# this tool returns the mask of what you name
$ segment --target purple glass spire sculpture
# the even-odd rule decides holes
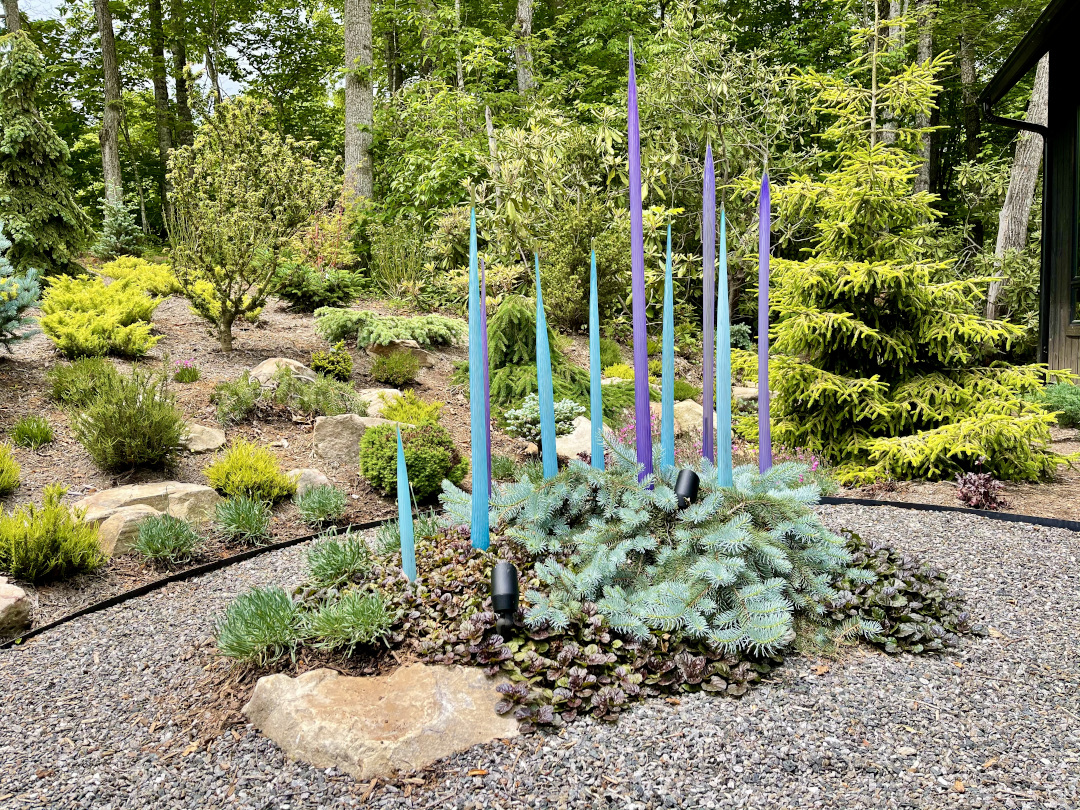
[[[720,217],[718,254],[719,264],[717,278],[717,367],[716,390],[717,420],[717,456],[718,482],[720,486],[728,487],[733,485],[732,453],[731,408],[732,389],[731,384],[730,324],[728,297],[727,268],[726,226],[725,212],[721,208]]]
[[[766,170],[762,179],[759,203],[759,265],[758,342],[759,472],[766,473],[772,465],[769,377],[769,288],[771,227],[769,178]]]
[[[702,242],[703,267],[703,415],[702,456],[711,461],[715,459],[714,447],[713,396],[714,385],[715,333],[714,317],[715,285],[715,235],[716,231],[715,214],[715,177],[711,144],[706,149],[703,184]]]
[[[641,479],[653,473],[647,345],[646,302],[644,267],[643,209],[640,156],[640,131],[633,45],[631,38],[629,57],[628,114],[628,138],[629,192],[631,227],[632,312],[635,386],[635,423],[637,462],[644,467],[640,475]]]

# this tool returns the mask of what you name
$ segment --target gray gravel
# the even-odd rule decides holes
[[[422,787],[402,782],[373,790],[367,806],[393,808],[661,808],[1076,808],[1080,799],[1080,535],[959,515],[847,506],[821,509],[830,523],[894,542],[949,571],[968,596],[973,613],[995,629],[991,639],[966,641],[958,653],[945,657],[888,656],[860,648],[839,661],[793,659],[765,685],[738,701],[690,694],[677,704],[652,700],[624,715],[617,725],[578,722],[557,735],[529,737],[470,750],[441,764]],[[207,641],[214,616],[240,591],[257,584],[294,584],[299,578],[303,550],[288,548],[68,624],[16,651],[0,652],[0,808],[308,808],[362,805],[369,786],[337,773],[285,761],[278,748],[242,725],[191,753],[190,708],[204,700],[197,691],[209,655]]]

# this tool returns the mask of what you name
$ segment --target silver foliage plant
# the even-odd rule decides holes
[[[719,651],[763,655],[779,652],[794,640],[796,615],[819,627],[821,640],[834,633],[850,637],[881,632],[873,622],[853,618],[844,626],[833,626],[825,616],[826,606],[837,594],[832,584],[845,576],[855,581],[873,581],[873,574],[853,567],[843,539],[827,529],[810,508],[821,496],[816,485],[798,483],[808,473],[804,464],[780,463],[763,475],[750,465],[735,469],[733,488],[718,487],[716,466],[703,459],[696,469],[702,483],[696,502],[680,510],[673,486],[679,469],[659,464],[659,447],[654,448],[656,474],[639,483],[635,449],[609,442],[607,470],[596,470],[576,459],[548,482],[524,475],[515,483],[495,486],[491,502],[491,524],[532,556],[541,587],[527,592],[525,621],[532,627],[565,628],[582,602],[594,602],[613,628],[637,640],[659,631],[704,641]],[[469,524],[471,496],[446,482],[442,499],[449,522]]]

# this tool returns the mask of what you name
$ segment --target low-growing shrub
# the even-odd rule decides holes
[[[539,444],[541,436],[540,427],[539,400],[537,394],[529,394],[518,409],[509,410],[504,413],[505,431],[508,435],[525,439]],[[566,435],[573,431],[573,420],[585,413],[586,409],[568,398],[554,402],[556,435]]]
[[[364,278],[354,270],[330,267],[321,270],[300,262],[281,265],[278,272],[278,285],[276,294],[289,302],[294,309],[309,312],[328,307],[347,307],[363,292]]]
[[[340,341],[327,351],[320,350],[312,353],[311,358],[311,369],[342,381],[348,381],[351,377],[354,365],[352,357],[345,347],[344,341]]]
[[[77,409],[85,407],[98,396],[99,392],[116,384],[120,377],[120,372],[107,360],[95,357],[78,359],[71,363],[61,363],[54,366],[46,372],[46,378],[50,385],[50,396],[56,402],[64,406]]]
[[[150,516],[138,524],[138,533],[133,545],[134,550],[143,557],[153,563],[171,565],[189,561],[201,543],[201,539],[191,525],[185,521],[168,514]]]
[[[53,430],[47,419],[40,416],[26,416],[19,419],[11,430],[12,441],[17,445],[35,450],[44,445],[52,442],[54,438]]]
[[[16,460],[10,446],[5,443],[0,443],[0,497],[10,494],[16,490],[20,484],[21,476],[21,467]]]
[[[758,358],[757,354],[744,349],[732,348],[730,355],[732,382],[749,386],[756,386],[758,379]],[[770,381],[773,374],[773,366],[770,362]]]
[[[301,518],[305,523],[311,526],[320,526],[340,520],[345,514],[347,502],[346,493],[332,485],[322,485],[295,496],[295,502]]]
[[[1041,394],[1041,399],[1049,410],[1058,412],[1057,423],[1063,427],[1080,427],[1080,386],[1069,383],[1056,383],[1046,387]]]
[[[368,592],[358,589],[351,589],[330,602],[325,603],[305,621],[305,637],[313,639],[316,648],[332,650],[373,643],[387,634],[394,620],[381,594]]]
[[[156,263],[132,256],[120,256],[101,267],[101,275],[116,280],[129,279],[142,289],[153,295],[165,296],[180,293],[179,283],[167,264]]]
[[[730,347],[746,351],[750,351],[753,345],[751,339],[751,329],[749,325],[744,323],[735,323],[730,326]]]
[[[245,371],[237,381],[222,381],[216,385],[211,396],[211,402],[217,405],[217,418],[224,424],[240,422],[251,416],[261,395],[261,385],[257,380],[250,377],[249,372]]]
[[[701,389],[681,379],[674,379],[673,392],[674,401],[678,402],[688,400],[695,400],[703,394]]]
[[[517,476],[519,464],[512,458],[499,454],[493,454],[491,460],[491,475],[493,480],[500,481],[507,481],[514,480]]]
[[[287,655],[291,655],[300,636],[302,615],[300,608],[281,587],[254,588],[233,601],[215,627],[215,640],[220,653],[241,662],[265,666]]]
[[[37,331],[29,329],[32,320],[27,311],[39,304],[40,288],[37,270],[31,269],[17,275],[6,255],[12,243],[4,236],[4,222],[0,219],[0,345],[9,353],[13,344],[26,339]]]
[[[372,366],[371,375],[376,381],[398,387],[405,385],[415,380],[420,368],[420,361],[409,350],[399,349],[377,357]]]
[[[435,424],[439,422],[444,405],[441,401],[426,402],[410,390],[406,390],[402,395],[393,397],[384,406],[381,413],[382,418],[414,425],[425,424]]]
[[[624,363],[621,363],[603,368],[602,374],[606,378],[614,378],[632,381],[635,379],[635,373],[633,367]]]
[[[616,341],[608,338],[601,338],[599,342],[599,351],[601,367],[613,366],[623,362],[621,346]]]
[[[401,434],[409,480],[416,501],[422,501],[438,492],[445,478],[456,484],[463,480],[468,470],[468,462],[458,452],[449,433],[442,426],[428,424],[401,428]],[[362,476],[374,487],[386,493],[396,489],[397,473],[397,428],[392,425],[381,425],[366,430],[360,442],[360,468]]]
[[[97,239],[90,249],[91,255],[103,260],[138,251],[144,236],[136,221],[136,217],[128,202],[122,199],[114,200],[102,198],[102,229]]]
[[[295,414],[307,416],[332,416],[346,413],[365,414],[367,404],[349,383],[339,381],[323,374],[318,374],[313,382],[295,375],[287,368],[282,368],[273,376],[274,385],[261,390],[260,397]]]
[[[75,438],[81,443],[98,466],[106,470],[120,470],[139,466],[160,467],[170,465],[179,453],[186,426],[182,413],[177,409],[174,396],[168,389],[166,375],[135,367],[130,376],[119,375],[106,381],[94,399],[79,412],[73,412],[71,425]]]
[[[363,578],[371,566],[371,551],[365,539],[361,536],[349,532],[343,535],[332,536],[319,540],[309,547],[306,557],[307,580],[314,588],[334,588],[350,580]]]
[[[331,343],[355,337],[358,346],[385,345],[411,339],[424,347],[454,345],[467,334],[468,328],[466,323],[460,320],[433,314],[409,317],[380,315],[374,312],[329,308],[323,308],[315,311],[317,333]]]
[[[987,472],[967,472],[962,474],[958,474],[956,479],[958,499],[967,506],[972,508],[995,511],[1007,507],[1009,502],[1002,496],[1004,485]]]
[[[177,382],[186,384],[198,381],[201,377],[201,373],[196,364],[194,359],[176,360],[173,366],[173,379]]]
[[[60,276],[49,279],[49,285],[43,297],[41,326],[62,354],[70,358],[115,354],[127,357],[143,357],[162,337],[151,335],[151,317],[162,299],[149,296],[133,279],[119,280],[107,285],[102,280],[85,276],[76,277]]]
[[[54,483],[45,486],[42,506],[23,504],[10,513],[0,513],[0,570],[12,576],[35,584],[65,578],[97,568],[106,561],[98,545],[98,530],[96,524],[86,523],[81,513],[74,512],[61,502],[67,490],[61,484]]]
[[[282,472],[278,459],[269,449],[255,444],[243,438],[236,438],[225,452],[221,454],[203,471],[214,488],[230,497],[245,496],[269,503],[294,494],[296,490],[296,483]]]
[[[231,541],[252,545],[262,545],[270,536],[271,509],[266,502],[244,495],[220,501],[216,506],[214,524],[218,532]]]

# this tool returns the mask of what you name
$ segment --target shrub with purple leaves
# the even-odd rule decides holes
[[[960,501],[970,508],[996,511],[1008,506],[1008,502],[1001,494],[1005,487],[989,473],[983,472],[968,472],[957,475],[957,496]]]

